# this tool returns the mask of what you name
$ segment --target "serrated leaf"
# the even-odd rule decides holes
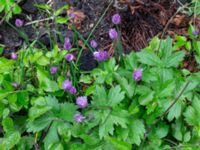
[[[175,90],[176,86],[175,81],[174,83],[174,79],[170,80],[164,82],[166,83],[162,83],[164,84],[160,87],[158,95],[161,99],[162,98],[167,97],[172,95],[174,90]]]
[[[174,53],[165,61],[165,65],[167,68],[172,67],[177,67],[182,61],[185,55],[186,54],[182,51]]]
[[[129,126],[129,132],[128,141],[133,144],[140,145],[141,141],[144,137],[145,132],[145,128],[144,123],[140,120],[132,120]]]
[[[114,106],[120,103],[124,98],[124,92],[122,92],[120,86],[116,86],[116,87],[111,88],[108,95],[108,105],[110,106]]]
[[[29,117],[31,121],[32,121],[41,116],[52,108],[53,107],[47,106],[43,106],[39,107],[40,106],[36,107],[31,107],[29,110]]]
[[[107,99],[107,94],[104,87],[102,86],[96,86],[96,88],[94,92],[93,99],[93,101],[91,103],[96,106],[105,106],[106,105],[108,100]]]
[[[170,122],[171,121],[175,118],[178,119],[180,117],[182,109],[182,105],[181,102],[178,102],[174,104],[174,105],[170,110],[167,116],[167,118]]]
[[[73,121],[73,116],[75,115],[77,107],[73,104],[71,103],[62,103],[64,104],[60,104],[60,111],[57,116],[58,116],[58,118],[68,121]]]
[[[162,63],[160,59],[155,53],[150,51],[142,50],[141,52],[137,53],[137,57],[138,57],[140,62],[147,65],[154,66],[160,66]]]
[[[127,117],[127,112],[123,110],[120,111],[122,112],[118,112],[119,110],[117,112],[113,112],[108,110],[109,111],[104,111],[104,116],[102,122],[102,123],[99,128],[99,136],[101,140],[104,137],[108,136],[108,134],[113,135],[115,128],[114,130],[114,125],[118,125],[122,127],[123,128],[127,128],[127,125],[128,121],[126,117]]]
[[[27,132],[38,132],[42,130],[48,126],[49,126],[51,122],[53,119],[53,117],[49,115],[44,115],[39,118],[33,121],[29,121],[27,124]]]
[[[129,85],[128,81],[124,78],[119,75],[120,74],[114,73],[114,76],[117,81],[125,92],[128,97],[131,98],[132,98],[132,97],[134,93],[134,86]]]
[[[199,113],[200,107],[200,102],[198,98],[199,97],[194,97],[194,99],[192,105],[193,106],[188,106],[185,112],[184,113],[185,119],[188,124],[191,125],[198,127],[199,127],[200,117],[200,111]]]
[[[109,137],[105,138],[118,150],[131,150],[132,149],[132,145],[126,142],[118,140],[115,138]]]
[[[152,101],[154,97],[155,92],[153,91],[151,92],[150,92],[140,96],[138,100],[141,106],[142,105],[146,105]]]

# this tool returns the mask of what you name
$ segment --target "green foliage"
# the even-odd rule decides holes
[[[99,67],[86,74],[82,74],[78,77],[72,74],[78,68],[67,62],[64,58],[68,51],[59,51],[56,44],[51,51],[45,52],[31,46],[24,50],[18,51],[18,60],[11,60],[4,58],[0,58],[0,114],[1,128],[0,149],[32,149],[38,145],[40,149],[51,150],[57,149],[60,150],[70,149],[68,150],[121,150],[144,149],[168,149],[184,147],[190,149],[198,148],[198,144],[200,137],[200,115],[199,111],[200,107],[200,72],[191,72],[183,68],[183,62],[186,56],[192,51],[194,46],[198,41],[194,38],[190,41],[178,35],[175,43],[171,38],[160,40],[156,37],[150,42],[149,46],[137,53],[133,52],[123,57],[123,63],[119,63],[115,58],[111,58],[107,61],[101,63]],[[70,73],[70,79],[78,90],[76,96],[62,90],[62,83]],[[75,97],[87,95],[89,106],[83,109],[76,106],[75,101]],[[136,82],[133,78],[133,71],[139,68],[143,70],[141,80]],[[83,122],[79,123],[74,120],[75,114],[81,114],[85,117]],[[58,71],[54,76],[50,72],[50,66],[57,66]],[[180,47],[188,47],[183,51],[179,51]],[[49,6],[38,6],[41,10]],[[13,86],[14,81],[18,84],[17,87]],[[194,52],[198,57],[198,50]],[[191,47],[186,43],[191,42]],[[78,78],[80,82],[76,81]]]
[[[0,3],[0,13],[4,12],[5,20],[8,21],[11,17],[12,19],[13,14],[16,15],[14,14],[19,14],[21,13],[21,9],[19,5],[14,1],[16,0],[1,0]]]

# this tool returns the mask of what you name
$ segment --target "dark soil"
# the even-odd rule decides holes
[[[171,17],[177,10],[178,6],[173,0],[115,0],[112,5],[111,5],[90,39],[95,39],[98,43],[98,49],[108,50],[111,54],[113,52],[113,48],[112,43],[108,36],[108,31],[113,25],[111,21],[111,17],[114,13],[118,12],[122,17],[122,23],[119,27],[121,31],[123,44],[123,49],[125,53],[127,53],[133,50],[137,51],[147,46],[152,37],[162,32],[166,24]],[[39,23],[35,26],[31,25],[25,26],[20,29],[26,33],[28,38],[26,40],[12,27],[6,23],[0,24],[0,44],[5,45],[5,50],[4,55],[8,56],[11,51],[16,51],[25,43],[28,41],[38,40],[38,45],[43,47],[50,48],[51,44],[50,38],[59,41],[63,41],[59,37],[55,31],[59,28],[59,31],[63,37],[68,36],[72,38],[72,31],[69,30],[67,26],[63,25],[58,26],[53,23],[50,20],[47,27],[44,22]],[[86,16],[84,20],[81,25],[79,31],[86,40],[95,25],[110,3],[108,0],[73,0],[75,1],[67,0],[57,0],[55,1],[51,1],[50,4],[54,9],[58,9],[65,4],[68,4],[77,10],[83,12]],[[16,16],[10,21],[13,26],[15,18],[20,18],[28,22],[35,20],[43,19],[49,17],[43,12],[38,10],[34,5],[36,3],[45,3],[50,2],[47,0],[25,0],[20,3],[23,10],[23,14]],[[95,67],[97,64],[93,61],[93,57],[90,51],[86,48],[85,48],[81,57],[81,68],[84,70],[89,70]],[[169,30],[173,28],[174,29],[186,29],[188,25],[178,27],[171,25],[169,26]],[[62,15],[66,15],[65,11]],[[62,46],[62,42],[59,44]]]

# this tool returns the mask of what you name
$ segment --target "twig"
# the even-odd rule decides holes
[[[165,26],[161,35],[161,39],[160,37],[161,40],[160,40],[158,48],[157,47],[156,52],[159,52],[159,50],[161,46],[162,39],[164,36],[170,24],[173,20],[176,15],[183,9],[189,5],[189,3],[186,3],[186,4],[177,10],[174,15],[170,18]]]
[[[148,134],[160,120],[167,114],[168,114],[168,113],[170,110],[176,103],[182,95],[190,83],[190,81],[188,81],[183,88],[176,98],[175,98],[173,102],[165,111],[152,125],[150,129],[149,127],[149,130],[146,131],[144,139],[142,144],[141,145],[141,149],[143,147],[144,143],[145,142],[147,137],[148,137]]]
[[[41,20],[36,20],[26,23],[25,26],[33,24],[40,22],[51,20],[55,19],[53,18],[55,17],[48,17],[50,18],[39,19]]]

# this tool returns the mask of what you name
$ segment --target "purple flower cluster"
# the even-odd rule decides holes
[[[88,101],[86,96],[79,96],[78,98],[77,96],[76,103],[79,108],[86,108],[88,105]]]
[[[73,54],[67,54],[65,57],[65,59],[69,62],[73,61],[75,57],[74,56]]]
[[[109,36],[111,40],[116,40],[118,37],[118,32],[116,31],[117,30],[113,28],[109,30]]]
[[[135,71],[134,69],[133,75],[133,79],[136,81],[140,81],[142,77],[142,69],[136,69]]]
[[[199,30],[198,29],[194,29],[192,32],[192,33],[194,36],[198,36],[199,32]]]
[[[80,108],[82,109],[87,107],[88,105],[88,101],[86,96],[81,96],[77,97],[76,101],[76,105]],[[74,116],[74,120],[79,123],[83,122],[86,117],[85,117],[81,114],[77,114]]]
[[[121,16],[119,14],[115,14],[112,16],[112,20],[113,24],[117,24],[116,25],[121,23]]]
[[[11,59],[16,60],[18,57],[16,53],[14,52],[12,52],[11,55]]]
[[[53,75],[57,73],[57,67],[53,66],[50,68],[51,75],[52,74]]]
[[[63,88],[66,92],[67,91],[72,94],[76,94],[77,92],[76,88],[72,85],[71,81],[67,80],[65,80],[62,85],[62,90]]]
[[[100,62],[100,61],[104,61],[108,59],[109,57],[109,55],[107,51],[103,51],[99,50],[100,51],[97,51],[93,53],[94,59]]]
[[[12,85],[15,89],[16,88],[20,85],[16,82],[13,82]]]
[[[71,19],[76,17],[76,14],[72,13],[71,13],[68,15]]]
[[[66,36],[64,43],[64,47],[63,45],[64,49],[69,50],[73,47],[72,46],[69,38],[67,37]]]
[[[80,114],[76,114],[74,117],[74,120],[79,123],[80,123],[86,118],[84,116]]]
[[[18,27],[22,27],[24,23],[24,21],[18,18],[18,19],[15,20],[15,25]]]
[[[98,44],[97,43],[95,40],[91,40],[90,43],[91,47],[93,48],[97,48]]]

